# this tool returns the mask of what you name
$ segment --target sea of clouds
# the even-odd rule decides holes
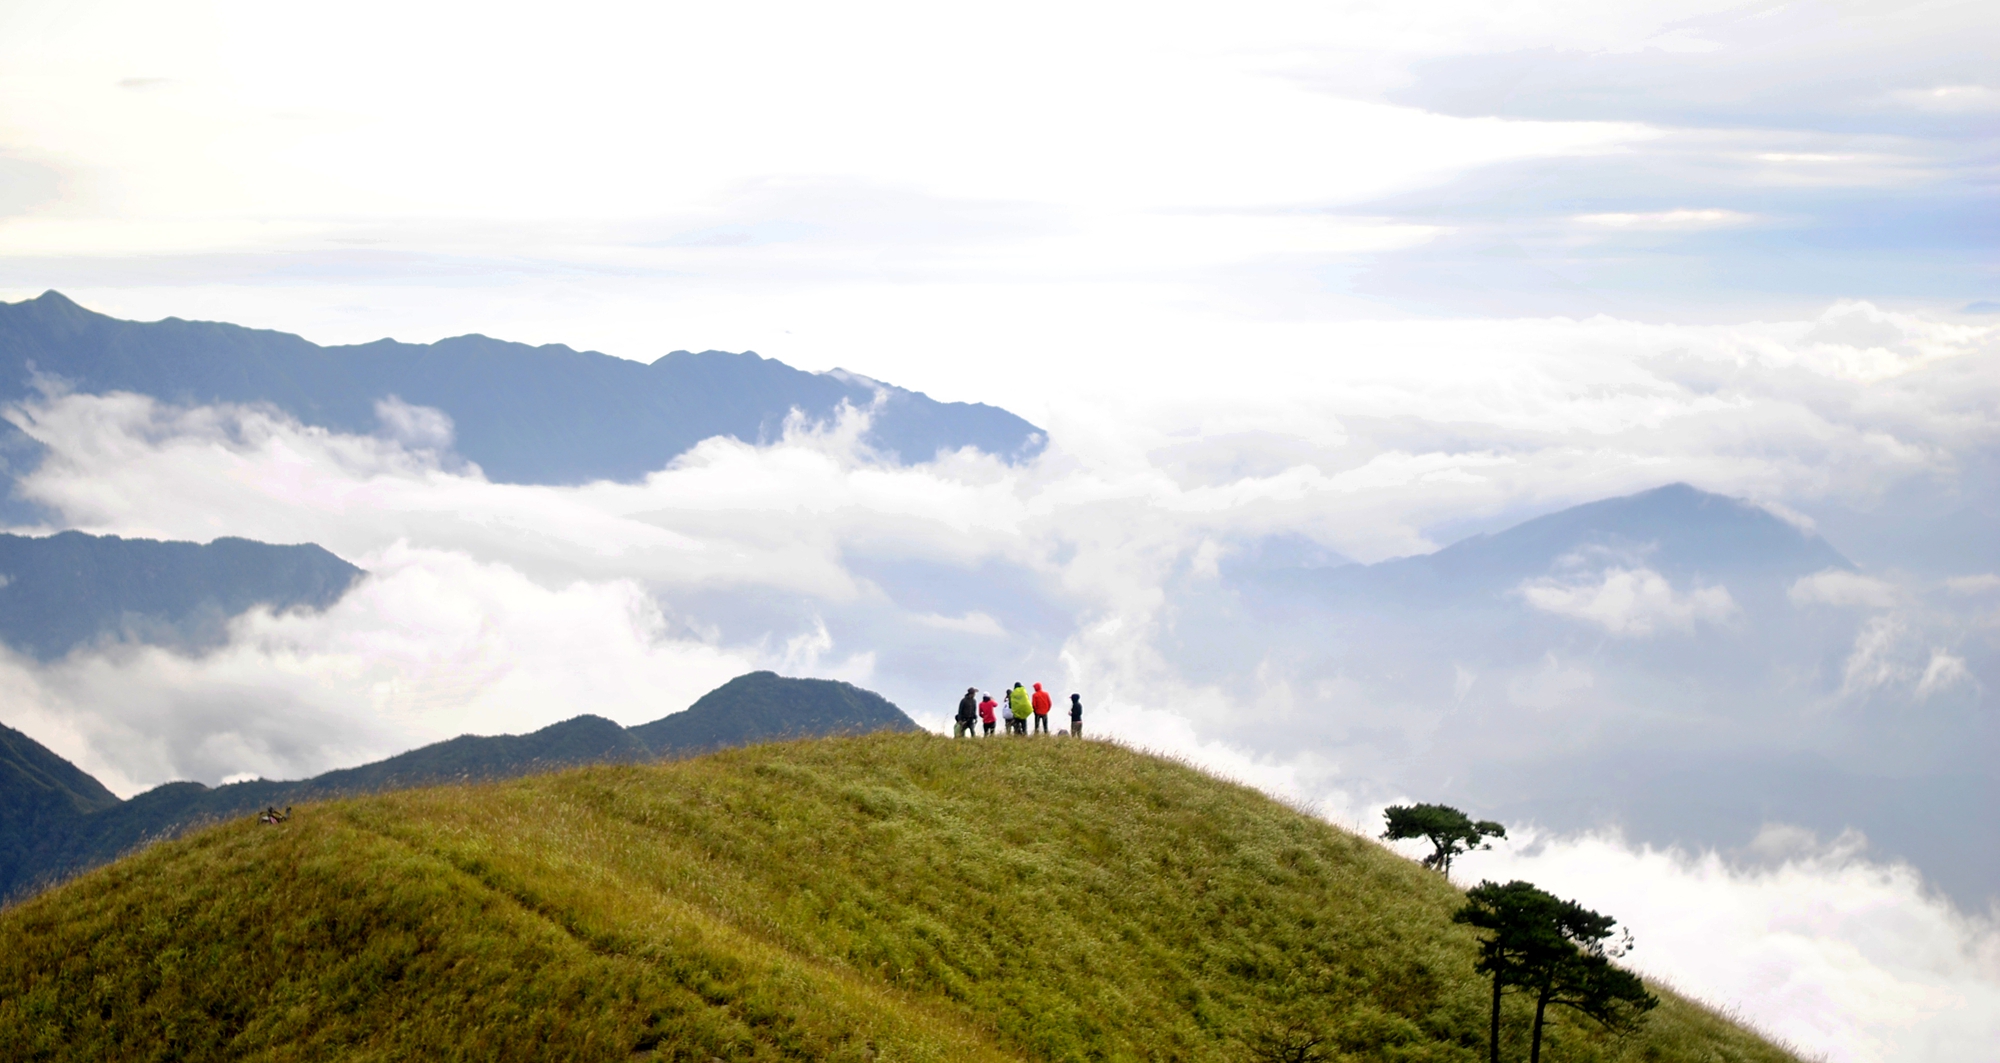
[[[1381,765],[1495,755],[1512,743],[1604,767],[1594,786],[1620,786],[1607,732],[1707,761],[1789,735],[1922,779],[1944,753],[1992,762],[2000,584],[2000,368],[1990,282],[1994,19],[1987,4],[1647,2],[1237,3],[1228,14],[1155,4],[570,5],[559,20],[529,6],[364,2],[325,12],[256,3],[22,2],[0,8],[0,99],[33,102],[0,113],[0,285],[17,298],[54,286],[121,317],[191,316],[294,329],[335,343],[480,331],[626,352],[751,347],[809,369],[844,365],[946,398],[997,403],[1049,429],[1049,452],[1020,468],[970,453],[890,468],[862,445],[866,410],[761,447],[714,439],[638,484],[494,485],[451,450],[449,418],[385,399],[377,434],[336,436],[255,408],[181,408],[134,396],[56,394],[5,415],[48,449],[23,491],[62,526],[128,536],[322,543],[370,575],[322,615],[244,615],[224,648],[197,657],[109,644],[48,664],[0,657],[1,716],[127,794],[171,778],[296,777],[463,732],[520,732],[581,711],[642,723],[753,667],[854,679],[939,727],[963,686],[1045,680],[1085,693],[1089,730],[1187,757],[1372,833],[1382,804],[1436,794]],[[1461,862],[1460,878],[1523,876],[1627,921],[1641,968],[1832,1060],[1985,1061],[2000,1038],[1994,915],[1978,890],[1951,900],[1877,838],[1744,821],[1734,842],[1663,848],[1621,833],[1514,825],[1512,843]],[[1510,661],[1476,660],[1446,627],[1366,683],[1313,624],[1244,623],[1234,568],[1273,551],[1328,563],[1416,554],[1538,514],[1677,481],[1744,498],[1826,536],[1861,567],[1805,574],[1763,601],[1741,582],[1680,579],[1640,548],[1543,573],[1514,589],[1526,642]],[[1617,661],[1681,659],[1695,673],[1716,645],[1789,650],[1732,701],[1647,702]],[[1693,714],[1677,732],[1642,730],[1674,707]]]
[[[244,614],[223,648],[193,657],[139,645],[101,644],[48,664],[0,659],[7,719],[125,794],[175,778],[302,777],[461,733],[521,732],[585,711],[633,725],[676,711],[725,679],[757,667],[842,678],[877,688],[938,729],[962,688],[1041,680],[1085,693],[1089,731],[1186,757],[1370,831],[1383,803],[1422,798],[1367,770],[1370,737],[1326,727],[1319,703],[1383,715],[1279,656],[1209,674],[1177,647],[1175,612],[1249,542],[1285,534],[1363,561],[1433,548],[1448,532],[1677,480],[1755,498],[1805,524],[1812,509],[1864,510],[1905,479],[1944,480],[1993,451],[1994,332],[1840,303],[1815,320],[1726,329],[1561,321],[1357,326],[1357,335],[1396,342],[1398,359],[1334,358],[1301,388],[1274,390],[1253,356],[1202,401],[1051,406],[1049,451],[1021,466],[969,451],[898,467],[866,448],[867,410],[790,429],[769,446],[711,439],[636,484],[495,485],[451,449],[448,417],[385,399],[376,435],[338,435],[257,406],[180,407],[141,396],[50,393],[5,415],[48,451],[17,489],[71,528],[133,537],[316,542],[368,570],[363,582],[325,613]],[[1966,909],[1851,834],[1827,843],[1777,822],[1743,825],[1758,841],[1729,851],[1660,849],[1605,831],[1562,834],[1519,823],[1511,844],[1461,862],[1461,876],[1524,877],[1621,917],[1640,938],[1639,968],[1837,1061],[1978,1059],[2000,1034],[2000,945],[1992,913]],[[1983,698],[1965,646],[1995,631],[1994,573],[1919,577],[1883,568],[1818,573],[1789,587],[1792,609],[1859,611],[1843,674],[1851,685],[1901,684],[1898,704],[1921,708],[1930,690]],[[1681,638],[1732,621],[1737,602],[1726,588],[1679,586],[1630,558],[1588,576],[1527,583],[1525,605],[1619,642]],[[1538,720],[1592,680],[1587,666],[1551,654],[1507,695]],[[1501,360],[1462,346],[1473,331],[1527,353]],[[1427,666],[1462,698],[1475,679],[1436,659]]]

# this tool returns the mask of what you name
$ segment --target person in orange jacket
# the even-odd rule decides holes
[[[1042,683],[1034,683],[1034,692],[1032,696],[1032,709],[1034,716],[1036,733],[1048,734],[1048,715],[1052,707],[1052,700],[1049,694],[1043,690]]]

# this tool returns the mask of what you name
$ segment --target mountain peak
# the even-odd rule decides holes
[[[1498,552],[1546,561],[1581,548],[1643,552],[1667,563],[1729,569],[1770,565],[1851,568],[1852,564],[1816,534],[1754,502],[1701,489],[1682,481],[1636,493],[1579,505],[1529,520],[1501,532],[1471,537],[1430,555],[1441,560],[1461,555]]]
[[[835,680],[786,678],[767,670],[738,676],[700,698],[686,710],[631,729],[630,733],[659,753],[686,752],[798,734],[821,734],[878,730],[913,731],[919,727],[895,705],[876,693]]]
[[[12,318],[22,323],[29,331],[38,332],[44,337],[71,340],[78,338],[94,325],[112,320],[78,304],[57,290],[51,289],[37,297],[12,304],[0,303],[0,323]]]

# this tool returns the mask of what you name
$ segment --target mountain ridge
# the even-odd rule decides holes
[[[216,647],[226,641],[228,621],[255,607],[320,611],[332,605],[366,573],[316,544],[281,545],[223,536],[206,543],[99,536],[69,530],[41,537],[0,533],[0,642],[46,662],[108,636],[195,652]]]
[[[576,484],[598,480],[636,481],[708,437],[729,436],[755,444],[777,439],[795,408],[811,422],[827,422],[845,406],[872,411],[865,442],[879,453],[906,464],[929,461],[940,451],[971,446],[1013,462],[1031,457],[1044,445],[1042,430],[1007,411],[980,403],[940,403],[923,394],[848,373],[811,373],[750,353],[676,351],[646,364],[557,344],[533,346],[469,334],[420,345],[388,339],[325,348],[290,333],[174,318],[136,323],[96,313],[52,290],[35,299],[0,306],[0,403],[35,398],[38,380],[53,378],[80,392],[130,391],[176,404],[267,403],[308,424],[365,435],[381,428],[378,404],[391,399],[441,410],[452,419],[454,449],[498,483]]]
[[[450,783],[478,783],[586,764],[629,763],[692,755],[735,746],[795,738],[921,729],[906,714],[882,697],[840,681],[787,678],[764,670],[740,676],[710,692],[686,709],[629,729],[601,716],[582,714],[524,735],[463,735],[352,768],[338,769],[300,780],[249,780],[213,787],[186,781],[165,783],[121,802],[96,780],[21,732],[0,724],[0,901],[102,864],[143,845],[210,821],[249,814],[265,807]]]
[[[1395,593],[1403,598],[1397,605],[1432,607],[1451,601],[1495,601],[1512,593],[1526,580],[1609,567],[1650,568],[1678,581],[1754,578],[1762,582],[1788,581],[1829,568],[1852,570],[1856,567],[1826,540],[1752,502],[1676,482],[1644,491],[1575,505],[1513,524],[1499,531],[1466,536],[1429,553],[1389,559],[1371,564],[1277,568],[1249,574],[1272,587],[1294,587],[1298,593],[1343,596]]]

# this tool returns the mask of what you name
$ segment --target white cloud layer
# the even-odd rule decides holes
[[[124,797],[171,778],[296,777],[380,758],[463,733],[522,733],[586,711],[632,725],[667,716],[736,674],[782,664],[803,671],[825,671],[816,655],[770,644],[726,649],[685,633],[674,638],[657,604],[631,579],[541,586],[506,565],[477,562],[462,553],[414,548],[402,542],[355,558],[370,575],[323,614],[250,612],[234,621],[228,646],[196,660],[148,646],[83,652],[44,668],[12,655],[0,660],[8,723],[36,735]]]
[[[1055,419],[1051,451],[1025,468],[966,453],[907,469],[875,465],[859,443],[863,414],[820,429],[797,424],[774,446],[712,440],[640,483],[549,487],[492,484],[444,449],[448,426],[436,412],[387,403],[380,437],[340,436],[252,408],[177,408],[136,396],[60,395],[7,414],[50,452],[20,489],[82,531],[203,540],[222,534],[321,543],[372,571],[358,591],[321,616],[244,616],[227,648],[194,660],[143,647],[88,650],[47,667],[6,660],[7,718],[125,792],[177,776],[298,775],[366,760],[461,731],[522,731],[587,710],[634,723],[677,709],[728,676],[757,666],[849,678],[881,688],[934,726],[948,707],[934,692],[1039,677],[1086,694],[1088,729],[1179,754],[1333,812],[1367,799],[1368,745],[1340,737],[1361,720],[1419,731],[1437,723],[1419,704],[1347,714],[1371,689],[1265,660],[1246,683],[1191,679],[1171,641],[1175,580],[1218,580],[1219,542],[1298,532],[1363,559],[1428,548],[1436,521],[1560,505],[1683,478],[1793,509],[1870,500],[1910,477],[1930,477],[1993,444],[1994,426],[1976,412],[1994,388],[1989,333],[1846,303],[1806,322],[1670,329],[1605,321],[1482,325],[1486,360],[1456,350],[1475,330],[1436,322],[1370,326],[1399,359],[1331,361],[1295,388],[1254,397],[1239,381],[1186,401],[1161,395]],[[1782,926],[1752,921],[1733,927],[1686,924],[1689,943],[1738,932],[1759,965],[1801,949],[1797,986],[1757,989],[1689,959],[1654,968],[1708,999],[1741,1000],[1749,1015],[1786,1036],[1829,1049],[1848,1035],[1828,1011],[1886,978],[1880,998],[1937,1003],[1909,958],[1851,952],[1840,925]],[[1872,608],[1837,679],[1850,697],[1960,698],[1979,683],[1949,624],[1869,578],[1820,572],[1791,586],[1794,608],[1849,602]],[[1527,584],[1521,600],[1630,642],[1730,626],[1739,605],[1723,586],[1677,586],[1641,558]],[[1581,648],[1562,648],[1513,673],[1458,668],[1457,699],[1498,682],[1505,702],[1550,720],[1615,695],[1615,675]],[[1693,906],[1771,895],[1769,880],[1676,855],[1592,856],[1685,883]],[[1958,1060],[1959,1012],[1938,1004],[1933,1018],[1906,1029],[1885,1011],[1854,1017],[1855,1046],[1935,1036],[1928,1060]],[[1245,752],[1230,728],[1246,722],[1299,728],[1284,757]],[[1861,888],[1876,874],[1822,861],[1794,874],[1801,890]],[[1974,571],[1938,601],[1979,605],[1985,586]],[[1641,909],[1593,886],[1587,898],[1621,915]],[[1590,883],[1548,863],[1549,883]]]
[[[1773,825],[1741,862],[1718,855],[1634,845],[1612,834],[1557,837],[1519,830],[1495,852],[1465,856],[1453,870],[1461,880],[1523,878],[1617,918],[1635,934],[1638,947],[1627,963],[1713,1005],[1747,1017],[1765,1032],[1833,1063],[1983,1059],[2000,1034],[2000,913],[1966,914],[1931,892],[1909,866],[1869,859],[1863,840],[1851,834],[1822,845],[1809,834]]]
[[[381,437],[341,436],[252,408],[176,408],[135,396],[62,395],[7,414],[50,452],[21,490],[84,531],[203,540],[222,534],[325,545],[372,572],[356,591],[321,616],[244,616],[226,648],[195,660],[144,647],[86,651],[46,667],[6,660],[7,718],[124,792],[177,776],[298,775],[370,759],[456,732],[522,731],[585,711],[635,723],[679,708],[732,674],[765,666],[874,684],[940,727],[952,685],[1040,677],[1086,694],[1087,729],[1181,755],[1335,813],[1358,803],[1362,747],[1343,746],[1335,707],[1364,693],[1265,664],[1251,686],[1189,680],[1168,643],[1174,579],[1217,579],[1215,541],[1305,531],[1362,557],[1430,546],[1423,528],[1447,515],[1574,501],[1683,476],[1792,507],[1871,495],[1988,443],[1993,429],[1965,408],[1991,389],[1952,369],[1991,362],[1984,335],[1843,305],[1816,322],[1673,332],[1689,355],[1663,357],[1629,325],[1554,322],[1497,343],[1536,352],[1472,381],[1429,371],[1452,327],[1418,323],[1394,335],[1416,367],[1358,363],[1325,369],[1306,399],[1267,399],[1259,418],[1245,395],[1177,409],[1159,401],[1056,422],[1051,451],[1025,468],[966,453],[908,469],[877,466],[859,445],[862,414],[761,447],[713,439],[640,483],[547,487],[492,484],[442,449],[447,427],[434,411],[385,405]],[[1903,906],[1923,929],[1952,925],[1949,905],[1922,898],[1913,878],[1829,860],[1753,875],[1700,859],[1577,841],[1578,860],[1519,866],[1639,925],[1662,974],[1793,1039],[1858,1061],[1930,1037],[1921,1059],[1960,1060],[1965,1019],[1940,986],[1984,1000],[1986,968],[1948,964],[1853,937],[1874,922],[1776,922],[1775,886]],[[1642,562],[1623,561],[1589,575],[1531,582],[1521,593],[1534,607],[1634,639],[1730,624],[1737,604],[1724,587],[1678,586]],[[1844,668],[1853,696],[1891,688],[1934,700],[1977,685],[1964,653],[1941,641],[1935,618],[1903,607],[1867,621]],[[1561,715],[1608,691],[1601,664],[1551,650],[1539,666],[1499,680],[1511,705]],[[1850,373],[1815,330],[1852,331],[1857,313],[1900,366],[1892,375]],[[1673,906],[1583,876],[1599,865],[1685,886],[1684,903],[1712,920],[1657,923]],[[1878,584],[1821,572],[1792,586],[1798,603],[1892,601]],[[1227,736],[1241,720],[1290,721],[1305,729],[1287,757],[1247,753]],[[1796,958],[1790,982],[1770,985],[1698,960],[1724,938],[1752,972]],[[1452,428],[1450,446],[1397,420],[1425,410]],[[1848,1000],[1900,1002],[1919,1011],[1880,1009],[1834,1018]],[[1945,344],[1940,358],[1896,354],[1926,342]],[[998,586],[970,572],[1017,572]]]
[[[1525,583],[1519,591],[1532,607],[1597,624],[1616,636],[1644,637],[1665,630],[1692,631],[1697,622],[1725,623],[1739,610],[1726,587],[1694,587],[1684,592],[1675,590],[1666,578],[1652,569],[1615,567],[1605,570],[1596,581],[1580,583],[1544,580]]]
[[[1889,581],[1839,569],[1830,569],[1799,579],[1787,592],[1795,603],[1853,607],[1890,608],[1905,600],[1899,589]]]

